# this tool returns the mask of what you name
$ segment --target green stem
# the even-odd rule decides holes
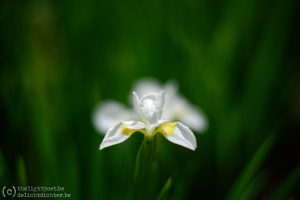
[[[148,185],[149,183],[149,179],[151,179],[151,174],[152,164],[155,157],[156,147],[156,137],[150,139],[146,137],[145,137],[140,147],[136,158],[135,173],[135,189],[136,199],[142,199],[141,197],[145,195],[145,193],[147,193],[149,189]]]

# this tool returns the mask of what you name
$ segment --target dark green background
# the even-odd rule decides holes
[[[157,192],[168,178],[172,176],[173,182],[168,199],[285,199],[299,196],[300,161],[299,156],[300,129],[299,22],[299,7],[296,0],[280,1],[237,0],[135,1],[101,1],[91,0],[57,1],[53,0],[31,1],[3,0],[0,5],[0,59],[1,69],[0,108],[1,112],[0,163],[0,189],[5,185],[63,186],[73,199],[130,199],[134,190],[132,186],[135,158],[142,136],[137,134],[122,144],[100,151],[99,145],[103,137],[94,130],[91,119],[95,106],[104,99],[115,99],[127,104],[128,96],[135,80],[146,77],[153,77],[162,82],[172,79],[179,83],[180,90],[191,102],[204,110],[209,122],[209,129],[204,135],[197,134],[198,148],[193,152],[161,139],[162,144],[159,150],[159,179],[155,184]]]

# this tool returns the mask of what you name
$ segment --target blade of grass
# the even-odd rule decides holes
[[[249,200],[258,199],[258,196],[265,187],[267,183],[268,179],[267,174],[263,172],[262,172],[253,178],[253,182],[252,180],[251,183],[249,183],[239,198],[240,199],[245,200]]]
[[[158,200],[163,200],[167,198],[167,195],[172,185],[172,179],[173,178],[169,177],[162,189],[157,199]]]
[[[20,185],[26,185],[27,181],[27,177],[25,163],[24,159],[21,155],[17,160],[17,166],[18,180]]]
[[[272,135],[268,136],[262,144],[254,155],[253,157],[239,176],[236,181],[233,185],[226,198],[227,200],[231,200],[240,199],[241,194],[246,190],[251,181],[254,177],[254,175],[262,164],[269,152],[273,145],[274,145],[275,139],[274,135],[270,134]]]

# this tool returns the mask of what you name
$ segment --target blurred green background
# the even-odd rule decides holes
[[[103,100],[114,99],[128,104],[128,96],[135,80],[146,77],[154,77],[162,83],[172,79],[179,83],[180,90],[191,102],[204,110],[208,118],[209,128],[205,134],[197,134],[198,148],[194,153],[164,140],[158,156],[159,164],[159,177],[155,186],[157,191],[162,187],[168,177],[172,177],[173,183],[167,199],[295,199],[299,198],[300,162],[300,118],[299,5],[296,0],[280,1],[237,0],[135,1],[104,1],[88,0],[84,1],[30,0],[3,0],[0,5],[1,40],[0,53],[1,75],[0,102],[1,118],[0,157],[0,187],[7,185],[63,186],[73,199],[131,199],[134,191],[132,187],[135,157],[143,137],[137,134],[127,141],[102,151],[97,150],[103,136],[97,133],[91,122],[92,114],[96,105]]]

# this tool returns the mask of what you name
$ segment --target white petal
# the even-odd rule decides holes
[[[121,104],[115,101],[107,101],[103,103],[102,103],[98,106],[97,106],[93,115],[93,119],[92,120],[95,127],[99,132],[105,134],[108,129],[113,126],[123,121],[124,120],[134,119],[136,118],[135,113],[134,113],[128,109],[127,109]]]
[[[137,91],[135,92],[140,96],[144,96],[145,94],[152,93],[156,93],[162,90],[162,88],[158,82],[157,80],[150,78],[146,78],[137,81],[134,86],[133,91]]]
[[[100,145],[100,150],[102,150],[102,149],[113,145],[118,144],[124,141],[130,137],[135,131],[143,130],[145,126],[142,122],[132,121],[124,121],[126,122],[119,123],[108,130],[101,144]]]
[[[181,98],[178,93],[178,87],[175,81],[171,80],[166,83],[163,88],[166,94],[165,97],[165,108],[161,118],[171,121],[177,120],[176,116],[180,107],[177,107],[181,105],[179,104],[178,106],[178,100],[182,99]]]
[[[194,150],[196,149],[197,145],[196,139],[193,133],[188,127],[183,124],[179,122],[177,122],[174,130],[173,133],[165,135],[166,139],[173,143],[180,145],[189,149]]]
[[[142,102],[141,101],[139,97],[135,91],[133,92],[132,93],[133,97],[132,97],[134,109],[139,116],[142,120],[145,120],[143,112],[141,109]]]
[[[175,96],[174,96],[167,106],[169,106],[164,110],[166,110],[163,117],[169,120],[177,120],[184,123],[185,124],[192,129],[198,132],[202,132],[206,130],[208,123],[203,113],[199,111],[199,109],[192,105],[185,99],[179,95]]]
[[[160,119],[162,115],[164,109],[162,108],[164,108],[165,98],[165,92],[163,91],[161,91],[158,96],[157,109],[157,118]]]
[[[164,103],[164,97],[165,93],[166,92],[162,91],[159,93],[150,93],[143,96],[140,101],[141,101],[141,105],[140,108],[145,119],[151,124],[155,124],[160,120]]]
[[[171,80],[169,80],[163,87],[163,89],[166,93],[168,97],[172,98],[176,96],[177,96],[178,90],[178,86],[176,82],[177,81]]]
[[[165,109],[162,117],[167,120],[172,121],[177,120],[181,121],[180,118],[182,114],[183,114],[185,109],[184,108],[184,103],[186,102],[182,101],[182,98],[177,94],[167,93],[166,98]]]
[[[145,128],[145,124],[143,122],[137,121],[123,121],[125,122],[121,122],[126,126],[126,128],[134,130],[138,130],[143,129]]]
[[[203,114],[198,109],[193,106],[187,106],[184,113],[178,120],[182,122],[188,126],[192,129],[199,132],[202,132],[206,130],[208,125],[207,121]]]

